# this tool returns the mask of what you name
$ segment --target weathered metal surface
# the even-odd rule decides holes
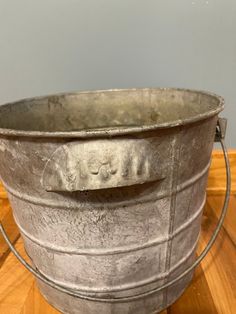
[[[200,229],[202,209],[205,201],[205,188],[218,114],[223,108],[222,99],[211,94],[184,90],[166,89],[122,90],[72,94],[33,99],[0,107],[0,173],[10,198],[15,218],[24,240],[26,249],[34,265],[42,274],[58,283],[87,295],[99,297],[111,297],[130,296],[153,289],[174,278],[193,263]],[[159,311],[175,301],[191,280],[191,273],[173,286],[153,295],[130,302],[103,303],[83,300],[69,296],[40,283],[40,288],[47,300],[65,313],[104,314],[147,314]]]
[[[128,139],[99,140],[99,146],[97,140],[83,142],[79,141],[65,144],[59,147],[48,161],[45,167],[42,178],[42,184],[47,191],[76,191],[91,190],[127,186],[164,179],[163,162],[158,155],[158,150],[153,149],[154,142],[152,139],[148,140],[144,139]]]

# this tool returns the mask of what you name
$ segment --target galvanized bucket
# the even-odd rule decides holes
[[[24,240],[25,248],[32,262],[33,268],[25,262],[10,243],[1,225],[1,231],[16,256],[36,275],[41,292],[49,302],[64,313],[101,314],[146,314],[155,313],[167,307],[179,297],[191,280],[194,268],[206,252],[196,262],[195,253],[199,236],[202,211],[205,201],[206,182],[219,113],[223,108],[223,98],[204,92],[176,89],[131,89],[73,93],[34,98],[0,106],[0,173],[14,212],[15,219]],[[224,125],[222,120],[218,125],[218,138],[222,141]],[[227,206],[227,196],[220,225]],[[214,242],[217,229],[207,249]]]

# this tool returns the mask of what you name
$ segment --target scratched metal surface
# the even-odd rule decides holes
[[[167,89],[150,89],[138,90],[132,89],[50,96],[28,100],[0,107],[0,173],[12,205],[15,219],[23,237],[26,250],[36,268],[47,277],[60,284],[90,296],[103,297],[125,297],[148,291],[167,282],[182,272],[193,262],[200,229],[202,211],[205,200],[205,188],[218,113],[223,109],[222,99],[211,94],[185,90]],[[140,314],[157,312],[165,308],[180,296],[192,278],[192,273],[171,287],[147,297],[127,302],[106,303],[81,300],[62,293],[39,282],[41,291],[48,301],[64,313],[105,314]]]

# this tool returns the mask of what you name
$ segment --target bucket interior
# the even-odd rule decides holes
[[[94,129],[105,129],[131,127],[143,127],[153,125],[173,124],[179,121],[183,122],[187,120],[195,119],[199,115],[204,117],[219,112],[222,108],[222,102],[219,97],[203,92],[173,89],[133,89],[129,90],[114,90],[90,92],[73,93],[27,99],[4,105],[0,107],[0,129],[6,129],[28,131],[51,132],[67,132]]]

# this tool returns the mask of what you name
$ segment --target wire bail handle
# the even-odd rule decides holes
[[[179,275],[177,277],[161,286],[145,292],[130,296],[124,297],[106,297],[106,298],[90,296],[68,288],[64,286],[60,285],[49,279],[33,268],[19,253],[15,248],[8,236],[1,222],[0,223],[0,231],[5,240],[9,246],[11,251],[27,270],[28,270],[38,279],[51,287],[56,289],[61,292],[65,293],[71,296],[90,301],[99,302],[111,303],[132,301],[140,298],[149,296],[169,287],[174,284],[180,280],[188,274],[200,264],[211,248],[215,241],[223,224],[225,216],[226,215],[230,197],[231,179],[229,158],[227,153],[227,149],[224,141],[226,130],[227,120],[224,118],[218,118],[216,129],[215,140],[216,142],[220,142],[223,151],[225,163],[226,171],[226,192],[223,206],[219,220],[214,232],[211,238],[205,248],[199,256],[192,265]]]

